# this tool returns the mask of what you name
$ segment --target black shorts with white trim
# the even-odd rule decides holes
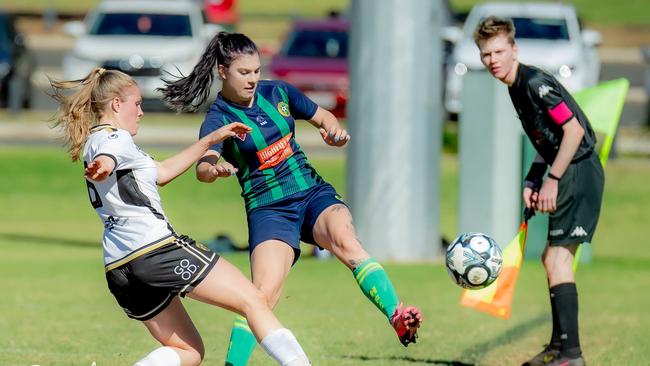
[[[591,243],[599,218],[604,186],[604,172],[598,156],[592,153],[584,158],[570,164],[558,184],[557,210],[549,215],[549,222],[548,241],[551,246],[559,245],[559,246],[584,243]]]
[[[220,256],[203,245],[186,236],[175,236],[170,238],[169,242],[159,247],[106,272],[106,279],[111,292],[128,317],[142,321],[150,319],[165,309],[174,297],[179,294],[183,296],[191,291],[205,278]]]

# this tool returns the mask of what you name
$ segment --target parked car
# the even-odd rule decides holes
[[[349,21],[339,16],[316,20],[295,20],[279,51],[272,59],[267,69],[273,78],[284,80],[302,90],[305,94],[322,107],[331,111],[338,117],[344,117],[348,98],[348,39]]]
[[[160,93],[155,89],[164,85],[161,78],[170,78],[174,75],[188,75],[196,63],[210,40],[221,28],[217,25],[205,23],[200,7],[194,2],[186,1],[154,0],[107,0],[102,2],[88,14],[84,22],[71,22],[66,25],[66,33],[78,36],[74,48],[63,58],[63,70],[65,79],[78,79],[84,77],[95,67],[101,66],[110,69],[120,70],[132,76],[138,82],[144,99],[160,99]]]
[[[445,92],[445,107],[450,114],[458,114],[461,110],[461,93],[463,77],[468,71],[484,69],[479,56],[479,51],[472,38],[472,34],[479,22],[490,15],[512,19],[516,29],[516,41],[519,51],[519,60],[524,63],[537,66],[551,73],[570,91],[576,91],[596,84],[599,80],[600,64],[596,48],[601,42],[601,34],[595,31],[581,29],[575,7],[561,3],[482,3],[472,8],[462,28],[447,28],[444,35],[456,44],[447,68],[447,76]]]
[[[0,12],[0,107],[7,107],[12,102],[11,107],[18,108],[22,107],[28,108],[30,104],[31,90],[31,77],[35,69],[35,61],[33,55],[27,48],[25,44],[25,38],[23,34],[17,31],[14,18],[8,14]]]

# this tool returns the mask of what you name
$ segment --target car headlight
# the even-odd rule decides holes
[[[569,78],[572,76],[573,72],[573,68],[567,65],[561,65],[559,69],[559,75],[564,78]]]
[[[151,66],[156,68],[160,68],[163,64],[163,61],[161,57],[159,56],[154,56],[149,59],[149,61]]]
[[[468,70],[467,66],[463,63],[461,62],[457,62],[454,67],[454,71],[457,75],[462,76],[466,74]]]

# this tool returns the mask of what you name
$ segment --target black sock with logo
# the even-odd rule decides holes
[[[570,358],[575,358],[580,357],[582,353],[580,347],[578,327],[578,302],[577,289],[575,283],[563,283],[550,288],[551,300],[555,307],[557,315],[561,345],[561,354]]]

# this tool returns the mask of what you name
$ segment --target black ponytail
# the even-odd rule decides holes
[[[182,76],[174,81],[163,79],[167,86],[157,89],[163,93],[162,100],[172,109],[179,112],[192,112],[199,108],[208,97],[214,77],[214,70],[217,65],[229,66],[233,60],[243,54],[252,55],[258,53],[258,48],[252,40],[243,34],[235,33],[219,32],[210,42],[197,64],[187,78]]]

